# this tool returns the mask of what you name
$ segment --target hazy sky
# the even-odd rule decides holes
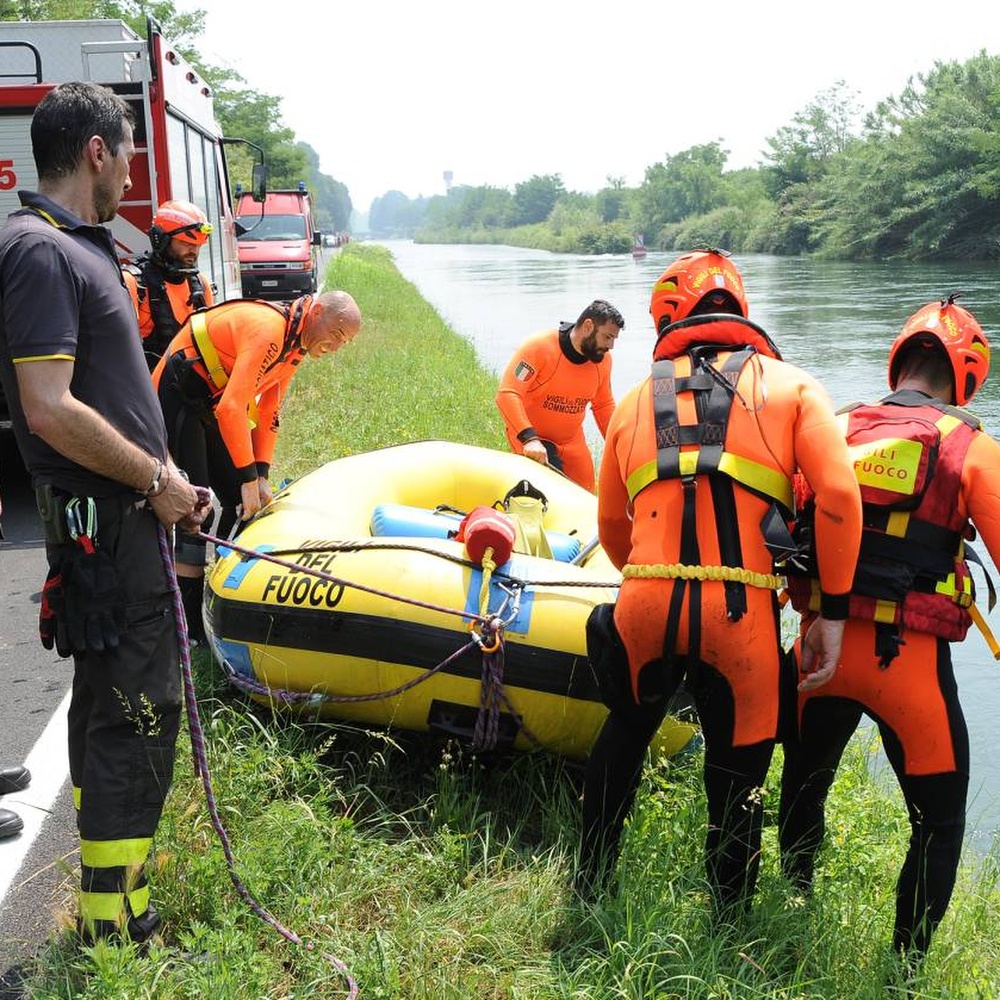
[[[394,188],[411,197],[444,193],[443,171],[453,171],[453,184],[513,186],[535,174],[559,173],[568,189],[595,192],[609,175],[639,185],[646,167],[695,144],[718,140],[730,151],[729,168],[756,165],[769,136],[824,91],[843,79],[865,109],[903,88],[910,76],[929,71],[936,61],[964,60],[983,50],[1000,55],[1000,9],[995,0],[845,0],[814,3],[779,0],[571,0],[506,0],[502,3],[449,0],[356,0],[313,3],[267,0],[181,0],[181,9],[200,7],[208,11],[201,51],[208,62],[237,70],[254,90],[282,96],[283,122],[320,154],[320,170],[347,184],[355,208],[366,212],[372,199]]]

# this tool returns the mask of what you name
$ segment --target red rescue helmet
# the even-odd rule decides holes
[[[654,285],[651,298],[650,310],[658,336],[666,327],[693,314],[703,300],[711,296],[719,296],[718,309],[709,304],[709,312],[733,312],[735,307],[745,319],[748,315],[748,308],[741,274],[726,252],[714,248],[687,253],[670,264]]]
[[[193,203],[181,200],[172,200],[161,204],[154,217],[150,234],[154,243],[171,239],[177,239],[183,242],[200,246],[206,243],[213,229],[204,212]]]
[[[954,293],[947,298],[928,303],[908,318],[890,350],[888,364],[888,380],[890,388],[895,390],[899,374],[901,350],[912,341],[923,339],[928,347],[938,343],[947,354],[953,373],[955,405],[964,406],[970,401],[987,376],[990,362],[989,343],[981,327],[971,312],[954,303],[960,293]]]

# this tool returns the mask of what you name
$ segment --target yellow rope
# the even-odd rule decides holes
[[[778,575],[758,573],[739,567],[717,566],[695,566],[676,563],[672,564],[637,565],[627,564],[622,569],[622,576],[627,579],[632,578],[645,579],[658,578],[712,581],[733,581],[764,589],[781,590],[785,585],[785,579]]]
[[[489,609],[490,585],[492,573],[496,566],[493,560],[493,547],[487,547],[484,552],[481,562],[482,566],[482,580],[479,598],[479,606],[480,616],[484,619],[488,617]]]

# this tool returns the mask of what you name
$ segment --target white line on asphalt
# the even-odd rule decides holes
[[[69,689],[24,763],[31,773],[31,784],[24,792],[4,797],[0,802],[0,806],[13,808],[23,820],[24,828],[18,837],[0,843],[0,906],[19,871],[45,820],[50,814],[60,791],[68,776],[66,763],[67,755],[68,709],[71,693]]]

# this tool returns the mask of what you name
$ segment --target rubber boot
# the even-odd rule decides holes
[[[20,833],[23,828],[23,821],[17,814],[7,809],[0,809],[0,840],[9,838],[15,836]]]
[[[177,577],[188,627],[189,641],[192,647],[206,644],[206,636],[203,623],[202,609],[204,586],[204,577]]]

